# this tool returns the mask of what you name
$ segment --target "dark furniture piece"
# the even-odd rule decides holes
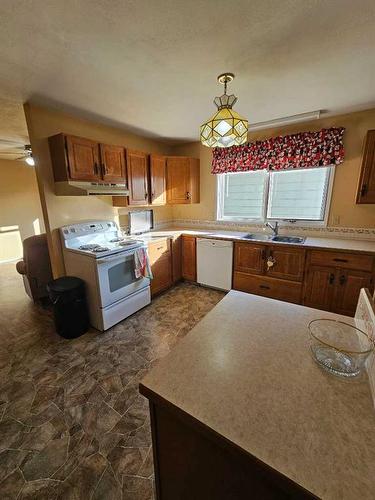
[[[46,286],[52,279],[52,273],[49,254],[46,234],[42,234],[26,238],[23,242],[23,259],[17,262],[16,267],[18,273],[22,275],[26,293],[32,298],[34,302],[46,298],[48,294]]]

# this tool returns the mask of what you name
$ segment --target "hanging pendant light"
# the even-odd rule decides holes
[[[223,148],[243,144],[247,141],[248,121],[232,109],[233,105],[238,101],[236,95],[227,95],[227,84],[234,79],[234,73],[225,73],[218,76],[217,81],[224,85],[224,94],[219,97],[215,97],[214,102],[218,110],[210,119],[201,125],[200,130],[200,138],[203,145],[210,147],[221,147]]]

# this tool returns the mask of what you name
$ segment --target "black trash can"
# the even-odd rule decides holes
[[[66,276],[54,280],[47,285],[48,294],[53,305],[53,310],[56,330],[59,335],[65,338],[70,339],[78,337],[86,332],[89,328],[89,320],[84,281],[76,277]]]

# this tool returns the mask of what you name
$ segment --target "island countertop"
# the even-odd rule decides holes
[[[327,373],[314,362],[309,352],[308,322],[318,318],[332,318],[352,322],[350,318],[297,305],[235,291],[231,291],[186,337],[179,342],[170,354],[156,365],[140,384],[141,392],[147,395],[153,394],[172,405],[317,496],[324,499],[373,499],[375,490],[375,414],[366,376],[353,380],[343,380]]]

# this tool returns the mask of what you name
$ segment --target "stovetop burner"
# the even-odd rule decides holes
[[[130,240],[123,240],[119,242],[120,247],[121,246],[125,246],[132,245],[136,243],[137,243],[137,241],[132,239],[128,239]]]
[[[91,250],[95,253],[99,253],[111,250],[107,247],[98,246],[96,247]]]
[[[84,244],[86,245],[81,245],[79,248],[80,250],[89,251],[96,253],[99,253],[111,250],[108,247],[102,246],[98,244]]]
[[[100,245],[96,244],[87,244],[79,246],[79,249],[82,250],[92,251],[96,249],[96,248],[100,248]]]

